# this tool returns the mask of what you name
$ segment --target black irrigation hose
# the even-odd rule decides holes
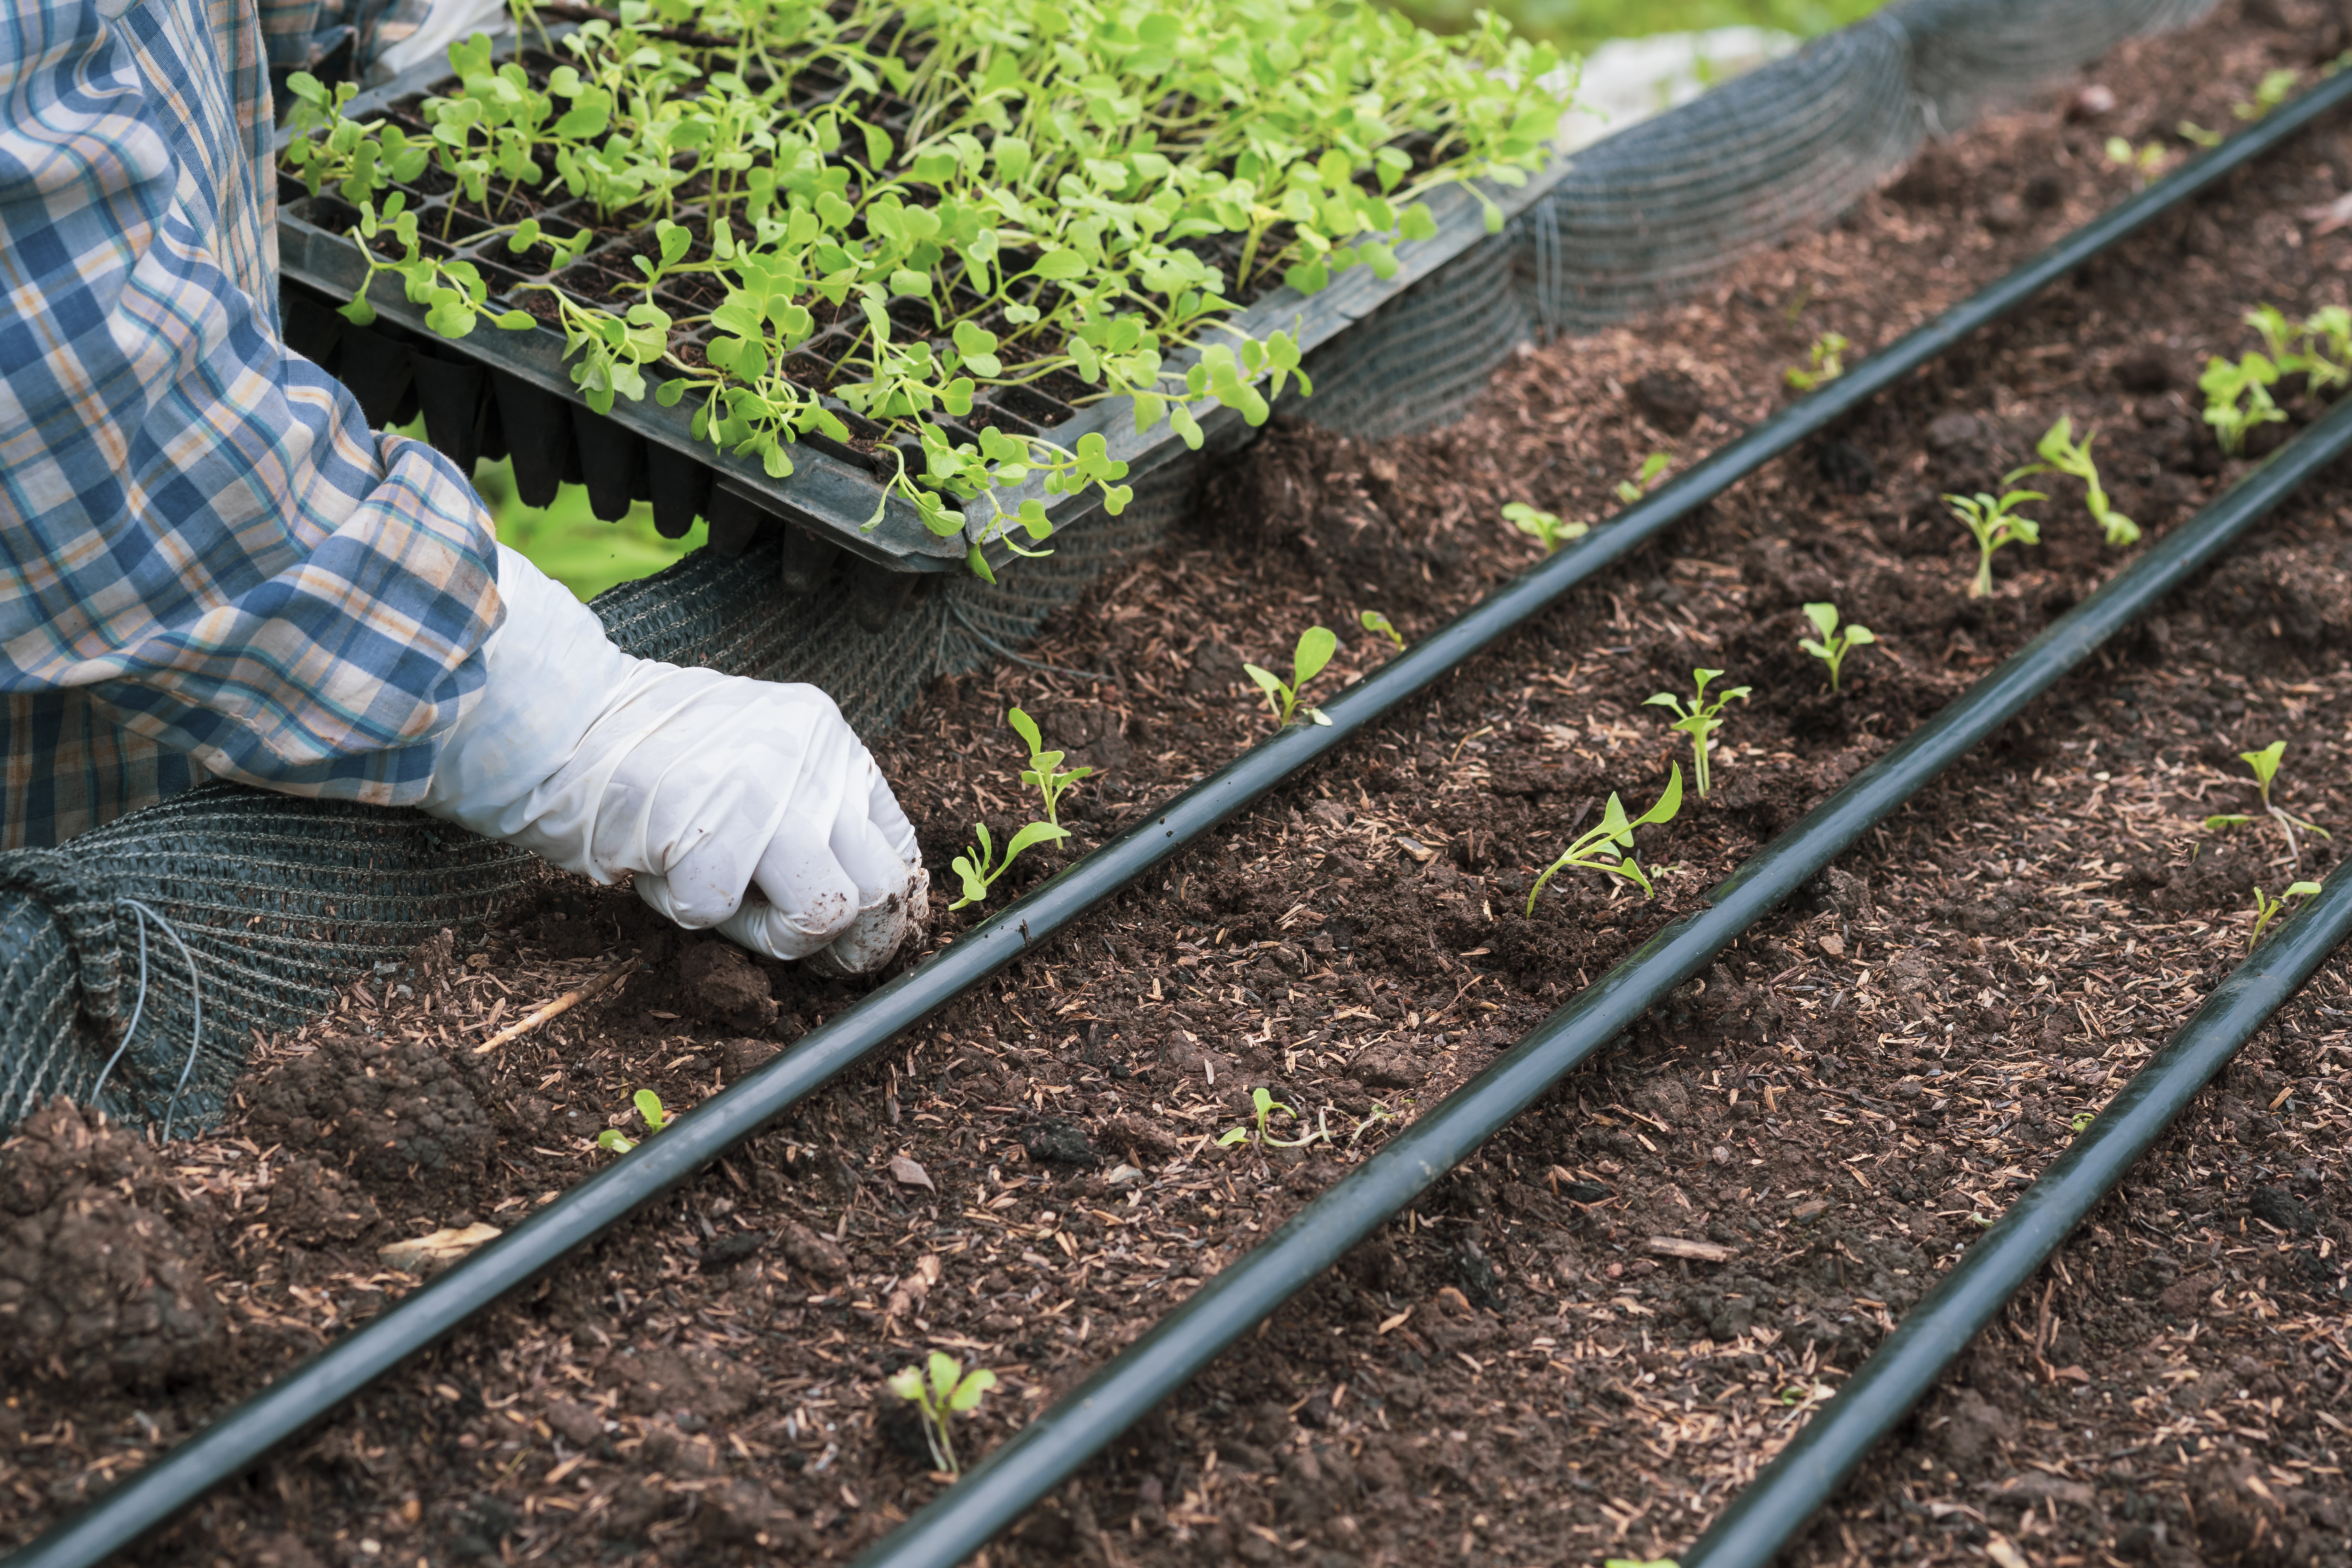
[[[501,1299],[686,1181],[829,1081],[1258,799],[1741,479],[2183,200],[2257,157],[2352,95],[2352,71],[2331,79],[2074,234],[2041,257],[1756,427],[1471,608],[1324,706],[1329,726],[1295,726],[1255,746],[1177,798],[1161,813],[1070,867],[1007,910],[804,1037],[790,1052],[709,1101],[284,1377],[2,1563],[0,1568],[86,1568],[131,1545]]]
[[[950,1568],[983,1546],[1096,1453],[1388,1220],[1570,1071],[1624,1030],[1875,825],[2069,672],[2110,636],[2173,591],[2311,475],[2352,445],[2352,398],[2347,398],[2273,458],[2160,542],[1712,889],[1709,908],[1666,926],[1446,1100],[1433,1107],[1242,1259],[1226,1268],[1138,1341],[992,1453],[985,1461],[859,1560],[859,1568]]]
[[[2138,1072],[2057,1162],[2021,1196],[1763,1472],[1741,1492],[1681,1561],[1684,1568],[1763,1568],[1934,1383],[1936,1379],[2224,1065],[2352,931],[2352,873],[2339,868],[2324,889],[2223,981],[2172,1040]]]

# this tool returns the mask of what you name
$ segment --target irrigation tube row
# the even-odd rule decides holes
[[[1261,743],[1020,901],[808,1035],[787,1054],[719,1095],[284,1377],[15,1554],[1,1568],[88,1568],[133,1543],[501,1299],[680,1184],[829,1081],[1415,696],[1742,479],[2188,198],[2256,158],[2352,96],[2352,71],[2333,78],[2067,237],[2032,261],[1748,433],[1476,605],[1325,705],[1329,726],[1295,726]],[[1010,1473],[992,1461],[950,1495],[982,1500],[1018,1491],[972,1482]],[[2276,476],[2312,448],[2315,428],[2263,473]],[[1633,994],[1633,983],[1612,978],[1586,994],[1606,1001]],[[2132,571],[2179,553],[2169,539]],[[2232,500],[2270,482],[2259,476],[2232,492]],[[1060,1472],[1065,1475],[1089,1450],[1072,1448]],[[1450,1161],[1430,1166],[1412,1190],[1438,1175]],[[992,1533],[1011,1516],[990,1512]],[[1043,1421],[1024,1437],[1050,1436]]]
[[[2352,931],[2352,874],[2339,868],[2319,894],[2227,978],[2168,1044],[2140,1070],[2059,1160],[2021,1197],[1765,1470],[1742,1491],[1681,1562],[1685,1568],[1764,1568],[2205,1085]]]
[[[1217,1275],[1148,1332],[860,1560],[860,1568],[949,1568],[982,1546],[1093,1455],[1418,1196],[1424,1189],[1718,953],[1864,834],[2002,725],[2115,633],[2182,584],[2312,474],[2352,446],[2352,398],[2347,398],[2288,447],[2163,540],[1708,892],[1710,907],[1662,930],[1455,1092],[1398,1133],[1354,1172],[1305,1206],[1260,1247]]]

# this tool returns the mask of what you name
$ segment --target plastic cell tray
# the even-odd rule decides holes
[[[692,435],[693,398],[674,408],[618,398],[608,416],[591,411],[570,379],[562,332],[543,323],[545,292],[516,289],[526,282],[562,281],[577,299],[628,280],[631,300],[643,297],[630,258],[646,247],[646,230],[605,236],[557,272],[507,251],[504,235],[454,201],[448,177],[431,168],[405,190],[427,253],[475,262],[498,304],[542,314],[542,324],[511,332],[483,324],[461,341],[438,337],[393,279],[379,278],[369,296],[378,320],[361,328],[338,314],[367,278],[354,210],[330,188],[313,198],[299,181],[281,176],[279,227],[283,316],[288,343],[345,382],[375,426],[424,414],[428,440],[465,467],[480,458],[511,458],[519,494],[527,504],[547,505],[560,481],[584,484],[595,516],[616,521],[635,500],[649,501],[659,531],[678,538],[705,517],[714,549],[737,554],[765,529],[789,529],[786,557],[807,578],[839,552],[884,573],[963,572],[967,541],[934,534],[886,483],[898,466],[887,432],[829,398],[854,440],[804,435],[791,449],[795,472],[781,479]],[[1438,233],[1397,246],[1398,271],[1385,281],[1358,266],[1311,297],[1279,286],[1228,320],[1253,336],[1289,330],[1315,372],[1318,353],[1418,282],[1479,245],[1507,243],[1486,230],[1480,202],[1454,185],[1428,196]],[[1139,434],[1128,399],[1106,396],[1065,373],[1024,386],[983,388],[969,416],[935,416],[946,434],[965,440],[983,423],[1069,446],[1097,432],[1132,480],[1188,451],[1166,423]],[[451,79],[436,61],[356,98],[345,112],[356,118],[388,118],[415,132],[413,102]],[[846,326],[828,326],[818,301],[820,330],[785,365],[795,380],[821,392],[827,365],[851,341]],[[1034,495],[1059,531],[1099,508],[1099,494],[1048,495],[1034,482],[996,493],[1008,512]],[[593,220],[584,203],[525,199],[500,219],[533,216],[560,237]],[[652,297],[677,319],[704,315],[719,300],[715,283],[691,274]],[[1538,200],[1568,169],[1564,159],[1519,185],[1486,190],[1508,217]],[[1239,422],[1238,413],[1202,398],[1191,407],[1210,439]],[[907,300],[891,308],[910,331],[931,330],[927,308]],[[984,548],[992,569],[1018,568],[1013,552],[996,542]],[[560,62],[534,47],[520,55],[527,68],[543,71]],[[702,337],[690,331],[673,349],[689,354]],[[673,216],[689,225],[701,210],[688,204]],[[498,55],[516,58],[510,38]]]

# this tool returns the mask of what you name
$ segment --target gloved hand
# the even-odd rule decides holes
[[[632,658],[613,647],[594,615],[515,551],[499,545],[499,587],[508,616],[488,644],[486,689],[447,737],[422,809],[609,884],[628,871],[646,903],[686,928],[714,927],[750,949],[850,974],[878,969],[928,915],[928,881],[912,829],[868,752],[825,694],[807,685],[764,682]]]

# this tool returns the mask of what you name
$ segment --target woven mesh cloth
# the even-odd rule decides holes
[[[1530,336],[1584,333],[1685,293],[1745,252],[1825,223],[1901,164],[1930,132],[1950,133],[1992,101],[2102,54],[2126,37],[2192,20],[2210,0],[1899,0],[1886,11],[1581,152],[1565,178],[1512,223],[1316,352],[1314,398],[1285,397],[1283,410],[1358,438],[1388,439],[1458,418],[1512,346]],[[289,1027],[331,1005],[337,986],[447,927],[470,935],[529,893],[543,875],[532,858],[411,812],[383,811],[214,784],[135,814],[57,850],[0,853],[0,1131],[53,1093],[100,1099],[115,1117],[193,1130],[218,1118],[253,1033]],[[1122,516],[1092,513],[1057,532],[1051,555],[1016,564],[996,585],[953,574],[919,581],[881,632],[866,630],[836,584],[799,595],[780,586],[782,545],[772,540],[729,560],[704,550],[656,577],[614,589],[593,605],[621,647],[640,655],[823,687],[863,731],[885,727],[930,680],[1010,655],[1110,567],[1156,545],[1184,514],[1215,447],[1144,474]]]

